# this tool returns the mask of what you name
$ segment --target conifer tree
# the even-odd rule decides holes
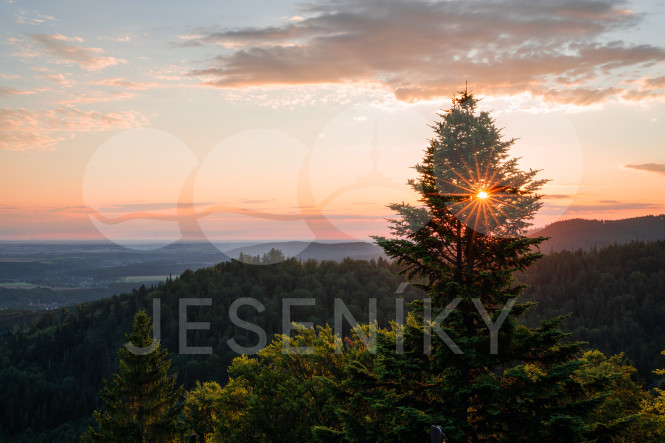
[[[379,337],[378,352],[371,365],[349,364],[349,377],[337,387],[338,398],[350,398],[338,412],[343,424],[344,438],[350,441],[403,441],[423,439],[430,425],[441,425],[445,434],[454,441],[579,441],[592,436],[597,430],[584,419],[601,402],[601,394],[589,396],[583,382],[572,377],[580,365],[581,343],[561,343],[566,335],[560,330],[561,317],[545,322],[533,330],[516,323],[529,305],[515,303],[523,287],[514,283],[513,272],[525,269],[542,256],[536,248],[545,238],[528,238],[525,232],[541,203],[537,192],[546,181],[535,178],[538,171],[521,171],[509,151],[515,140],[504,140],[489,113],[476,111],[478,100],[466,90],[453,99],[452,107],[440,115],[422,163],[414,167],[420,176],[408,183],[420,194],[421,207],[403,203],[390,205],[399,217],[391,220],[392,238],[374,237],[378,244],[401,265],[408,280],[425,291],[426,299],[415,301],[401,337],[405,353],[395,353],[399,329]],[[444,317],[437,332],[446,341],[435,336],[432,321]],[[431,335],[431,347],[425,346],[424,335]],[[488,326],[499,327],[493,339]]]
[[[112,375],[111,381],[106,380],[100,394],[105,408],[94,412],[93,416],[97,423],[97,431],[91,427],[83,436],[82,440],[125,442],[169,441],[175,437],[177,419],[179,411],[178,401],[182,393],[182,387],[176,387],[176,374],[168,374],[171,364],[166,351],[157,343],[153,343],[151,318],[144,311],[139,311],[134,318],[133,332],[127,336],[134,347],[147,350],[147,352],[132,352],[123,346],[119,351],[119,372]]]
[[[409,180],[409,185],[419,194],[422,205],[417,207],[403,203],[389,205],[400,217],[390,220],[393,238],[374,237],[378,244],[404,267],[408,279],[425,278],[424,284],[418,284],[439,304],[445,304],[457,296],[482,295],[485,301],[499,307],[515,295],[515,290],[510,287],[512,271],[525,269],[542,255],[532,248],[546,239],[523,236],[530,221],[542,204],[537,192],[547,180],[538,180],[534,177],[540,171],[520,171],[517,158],[510,158],[509,151],[516,139],[502,140],[501,131],[487,112],[476,113],[478,100],[469,91],[462,91],[460,97],[453,98],[453,108],[439,115],[442,119],[433,126],[437,135],[431,139],[422,163],[415,166],[420,178]]]

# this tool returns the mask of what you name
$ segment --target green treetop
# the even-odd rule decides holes
[[[524,234],[535,214],[542,204],[536,193],[547,180],[535,179],[538,170],[522,171],[518,168],[517,159],[510,157],[509,151],[515,140],[502,140],[501,131],[487,112],[476,112],[478,100],[466,91],[454,99],[452,108],[440,114],[441,120],[433,125],[436,135],[430,141],[421,164],[414,166],[420,177],[409,181],[409,185],[419,194],[422,206],[416,207],[401,202],[390,205],[399,217],[390,221],[393,238],[374,237],[378,244],[404,267],[407,278],[425,278],[424,287],[435,299],[449,299],[472,292],[476,295],[487,294],[509,282],[509,274],[516,269],[524,269],[541,256],[531,248],[545,238],[526,238]],[[502,304],[507,297],[500,297],[496,301]]]
[[[82,436],[84,440],[126,442],[171,441],[176,435],[176,425],[179,411],[178,401],[182,393],[182,387],[176,387],[176,374],[169,374],[170,362],[166,350],[161,348],[159,343],[153,343],[151,318],[142,310],[135,315],[133,331],[128,337],[134,352],[122,347],[119,351],[119,372],[113,375],[110,382],[106,381],[100,395],[105,407],[101,410],[93,413],[99,430],[91,428]]]

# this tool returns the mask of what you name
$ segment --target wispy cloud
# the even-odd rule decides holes
[[[21,11],[15,15],[15,23],[20,24],[36,25],[40,25],[49,22],[55,22],[59,20],[52,16],[42,14],[38,13],[30,13],[26,11]],[[7,3],[13,3],[12,1]]]
[[[546,200],[553,200],[568,199],[572,198],[570,195],[566,194],[547,194],[542,197],[542,198]]]
[[[60,85],[65,87],[69,87],[73,86],[74,82],[68,78],[65,74],[44,74],[44,78],[48,79]]]
[[[133,98],[137,95],[131,92],[117,91],[93,91],[95,90],[73,95],[69,98],[63,99],[56,102],[58,104],[88,104],[113,101],[125,100]]]
[[[196,202],[198,203],[186,202],[182,203],[176,202],[131,202],[127,203],[106,205],[94,209],[104,213],[131,213],[153,211],[174,211],[180,209],[197,209],[203,206],[211,205],[213,203],[207,202]],[[87,206],[81,206],[84,208],[90,213],[91,208]]]
[[[108,38],[113,41],[127,43],[132,41],[132,40],[131,36],[127,35],[122,35],[120,36],[112,37]]]
[[[30,34],[31,39],[56,58],[57,62],[79,65],[83,69],[92,71],[99,70],[121,63],[127,62],[123,59],[101,56],[105,52],[100,48],[84,47],[76,44],[84,41],[79,37],[69,37],[58,34]]]
[[[183,46],[217,45],[225,48],[208,66],[189,73],[203,78],[206,85],[218,87],[262,86],[272,84],[345,83],[354,82],[379,83],[392,90],[398,99],[408,101],[448,96],[467,80],[473,85],[483,85],[483,94],[508,94],[528,92],[547,100],[584,106],[621,96],[625,92],[627,76],[639,78],[641,69],[665,61],[665,49],[649,45],[633,45],[619,41],[604,43],[607,33],[636,26],[641,18],[624,7],[622,0],[554,1],[504,0],[493,2],[477,0],[434,2],[419,0],[341,0],[328,3],[310,3],[302,7],[301,15],[304,19],[284,23],[279,26],[215,31],[202,29],[181,38]]]
[[[70,78],[71,74],[69,73],[54,73],[49,69],[45,67],[32,67],[31,69],[36,72],[38,72],[40,77],[47,79],[61,86],[68,88],[74,86],[74,81]]]
[[[653,210],[662,208],[662,205],[652,203],[640,202],[622,202],[614,200],[600,200],[595,203],[585,204],[574,204],[569,207],[567,213],[572,214],[599,213],[604,213],[631,210],[645,210],[649,209]]]
[[[24,151],[25,150],[54,150],[58,142],[74,137],[78,133],[90,133],[111,130],[125,129],[147,125],[147,119],[137,112],[131,111],[105,113],[94,111],[83,111],[73,107],[62,107],[45,111],[31,111],[23,109],[0,109],[0,149]]]
[[[661,163],[646,163],[644,164],[639,164],[625,165],[626,168],[656,173],[661,175],[665,175],[665,164]]]
[[[92,83],[96,85],[109,86],[115,86],[120,87],[125,89],[138,90],[143,90],[165,86],[161,84],[154,82],[138,82],[128,81],[121,78],[109,78],[101,80]]]
[[[16,89],[10,87],[0,86],[0,98],[3,97],[15,95],[21,95],[32,94],[35,92],[33,91],[29,91]]]

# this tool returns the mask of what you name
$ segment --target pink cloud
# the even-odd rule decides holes
[[[104,113],[96,111],[83,111],[73,107],[60,107],[55,109],[43,111],[30,111],[23,109],[0,109],[0,149],[24,151],[25,150],[54,150],[58,142],[74,137],[78,133],[91,133],[110,130],[118,130],[144,126],[148,124],[147,120],[140,114],[134,111]]]
[[[655,78],[651,78],[646,81],[646,83],[649,87],[656,88],[665,88],[665,75]]]
[[[121,87],[126,89],[137,90],[144,90],[153,88],[162,87],[163,85],[153,82],[138,82],[128,81],[121,78],[108,78],[92,83],[96,85],[109,86],[116,86]]]
[[[14,95],[27,95],[32,94],[35,92],[33,91],[29,91],[16,89],[10,87],[0,86],[0,97],[2,97]]]
[[[76,64],[85,70],[94,71],[99,70],[122,63],[127,62],[123,59],[102,56],[104,51],[99,48],[94,48],[79,46],[73,43],[79,43],[83,40],[78,37],[68,37],[58,34],[30,34],[31,39],[38,44],[54,57],[61,63]]]
[[[88,104],[112,101],[124,100],[132,98],[136,96],[134,93],[114,91],[88,91],[90,92],[76,94],[69,98],[55,102],[58,104]]]

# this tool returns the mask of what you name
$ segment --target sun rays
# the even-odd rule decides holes
[[[506,169],[504,159],[495,159],[498,161],[480,161],[475,154],[472,167],[462,158],[458,157],[453,160],[455,164],[449,160],[444,162],[445,166],[437,182],[438,193],[447,198],[447,206],[457,219],[467,226],[475,231],[493,235],[501,235],[512,231],[512,221],[521,214],[526,199],[535,198],[519,190],[521,183],[519,175],[515,175],[510,172],[510,168]]]

